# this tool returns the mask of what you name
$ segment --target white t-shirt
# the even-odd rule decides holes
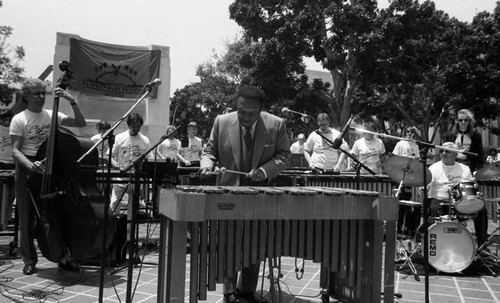
[[[108,139],[106,139],[101,142],[101,144],[97,147],[98,153],[100,158],[104,158],[108,153],[109,146],[108,141]],[[101,138],[101,134],[97,134],[93,136],[92,136],[90,140],[94,143],[97,143]]]
[[[355,141],[351,150],[351,153],[357,156],[359,161],[366,166],[371,169],[374,173],[378,174],[382,174],[382,169],[381,164],[380,155],[386,153],[385,147],[383,143],[380,139],[375,137],[370,140],[366,140],[364,137]],[[368,172],[362,168],[361,173],[366,173]]]
[[[203,148],[203,144],[201,139],[195,136],[195,137],[189,139],[188,147],[183,149],[183,150],[182,154],[185,159],[191,162],[196,161],[200,161],[200,154]]]
[[[52,116],[52,110],[47,110],[43,109],[39,114],[28,110],[25,110],[15,115],[11,122],[9,135],[19,136],[23,138],[21,149],[20,151],[27,156],[35,156],[39,148],[48,137],[50,133],[51,120]],[[58,124],[67,117],[65,114],[58,112]]]
[[[166,138],[156,149],[157,154],[160,159],[168,159],[176,161],[177,159],[177,155],[181,146],[181,141],[175,138],[171,139]]]
[[[328,143],[323,142],[323,138],[315,132],[313,132],[309,135],[304,147],[305,151],[312,153],[311,158],[311,163],[314,167],[322,169],[333,169],[337,163],[341,152],[337,149],[332,148]],[[324,134],[322,133],[323,136],[333,142],[340,134],[340,132],[332,128],[331,127],[330,132]],[[349,148],[344,139],[340,148],[347,151]]]
[[[418,146],[415,142],[411,141],[408,141],[402,140],[398,142],[394,148],[393,153],[395,155],[406,157],[414,159],[420,159],[419,150]]]
[[[150,148],[150,142],[147,137],[140,133],[135,136],[130,136],[129,132],[128,130],[119,134],[115,138],[115,143],[113,146],[112,156],[114,160],[118,163],[119,168],[122,169],[130,165],[135,158]]]
[[[432,175],[432,179],[429,185],[429,191],[428,195],[430,198],[434,198],[447,201],[449,199],[449,195],[448,190],[452,188],[455,184],[466,181],[472,181],[472,175],[469,167],[465,165],[458,162],[451,166],[445,165],[441,160],[431,165],[429,169]]]
[[[11,128],[0,125],[0,162],[5,163],[14,163],[14,161],[12,155],[12,145],[9,133]]]
[[[303,154],[304,152],[304,144],[300,144],[300,143],[298,140],[291,145],[290,150],[292,154]]]

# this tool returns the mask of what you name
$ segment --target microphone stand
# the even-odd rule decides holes
[[[126,301],[124,302],[131,303],[133,297],[132,290],[132,281],[134,262],[135,255],[136,231],[136,221],[138,210],[140,195],[140,179],[141,167],[144,159],[164,141],[167,137],[175,132],[181,126],[178,126],[170,132],[160,138],[158,142],[147,150],[135,158],[128,166],[121,170],[122,173],[127,173],[130,169],[134,168],[135,172],[134,189],[133,194],[131,214],[130,223],[130,238],[128,254],[129,256],[129,260],[127,276]]]
[[[108,157],[108,168],[106,174],[106,180],[105,191],[104,193],[106,196],[104,208],[104,221],[103,225],[104,233],[102,241],[100,273],[99,294],[99,303],[103,303],[104,277],[104,269],[107,251],[107,233],[109,216],[110,194],[111,172],[111,151]],[[97,142],[85,153],[76,162],[80,163],[94,151],[104,140],[108,139],[109,143],[109,150],[112,150],[114,143],[114,137],[113,132],[128,116],[139,104],[144,99],[150,94],[153,88],[153,85],[149,85],[146,92],[141,96],[125,115],[115,122],[113,126],[105,132]]]

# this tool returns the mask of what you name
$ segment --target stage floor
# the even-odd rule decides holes
[[[98,302],[100,275],[100,267],[84,266],[81,274],[66,272],[60,269],[53,263],[40,256],[35,274],[27,276],[22,273],[23,263],[19,257],[9,258],[9,243],[13,240],[11,235],[0,236],[0,302]],[[462,274],[437,274],[431,270],[430,279],[430,298],[433,303],[443,302],[452,303],[475,302],[500,302],[500,279],[492,276],[484,266],[473,262]],[[146,244],[148,225],[140,224],[140,238],[139,242],[141,257],[144,256],[143,262],[134,268],[132,286],[135,291],[132,302],[156,302],[157,287],[158,237],[159,225],[155,223],[149,226],[151,242]],[[295,258],[282,258],[282,284],[283,302],[320,302],[319,276],[320,270],[319,265],[308,261],[303,265],[301,260],[297,260],[297,265],[304,268],[304,274],[301,280],[297,279],[295,271]],[[416,266],[421,277],[420,283],[409,273],[408,267],[395,273],[395,289],[403,298],[396,298],[394,302],[424,302],[424,275],[423,266],[419,260],[415,260]],[[125,302],[127,285],[128,268],[108,267],[106,270],[103,297],[105,302]],[[221,285],[217,285],[217,291],[208,293],[208,303],[222,302]],[[268,298],[269,283],[265,277],[263,289],[264,296]],[[490,221],[490,232],[499,224]],[[500,273],[500,267],[495,267],[495,271]],[[259,290],[262,288],[259,280]],[[189,271],[189,258],[188,263],[187,271]],[[491,247],[494,252],[496,247]]]

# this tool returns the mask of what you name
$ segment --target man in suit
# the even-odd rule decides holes
[[[222,173],[217,176],[216,184],[229,186],[248,185],[265,182],[269,182],[278,176],[281,171],[287,167],[290,155],[290,145],[286,135],[285,123],[281,118],[262,111],[264,105],[265,95],[261,89],[251,86],[243,86],[236,95],[236,111],[226,114],[217,116],[214,122],[209,141],[202,154],[200,168],[202,176],[208,174],[213,170],[217,171],[223,167],[229,170],[245,172],[247,176],[233,173]],[[257,284],[260,264],[254,264],[242,270],[240,280],[236,288],[237,273],[225,278],[224,285],[224,302],[229,303],[238,303],[243,299],[248,302],[253,303],[263,302],[264,300],[255,296],[255,291]]]

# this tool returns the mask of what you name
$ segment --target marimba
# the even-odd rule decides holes
[[[321,263],[322,271],[320,286],[328,290],[332,297],[351,302],[380,302],[380,292],[384,292],[385,302],[393,302],[394,286],[395,224],[398,216],[398,202],[395,197],[381,196],[378,192],[324,187],[233,187],[211,186],[181,186],[175,189],[162,189],[160,193],[160,221],[161,219],[158,294],[158,302],[184,302],[186,259],[186,233],[189,227],[191,234],[189,289],[190,302],[207,299],[207,291],[215,290],[216,283],[222,283],[224,278],[246,266],[271,258],[285,256],[296,257]],[[384,222],[386,221],[385,258],[383,261]],[[382,276],[384,285],[382,289]]]

